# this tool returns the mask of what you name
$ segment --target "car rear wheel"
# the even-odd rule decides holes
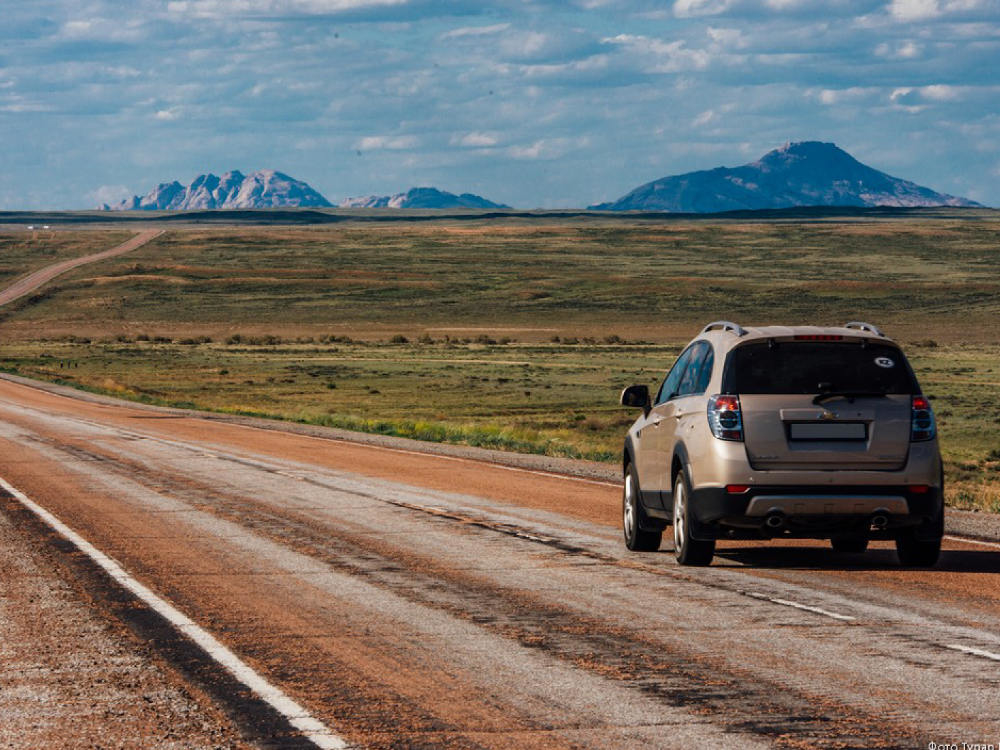
[[[699,540],[691,538],[691,525],[690,492],[682,470],[676,478],[673,491],[674,510],[673,517],[674,546],[676,559],[681,565],[698,566],[705,566],[710,564],[714,554],[715,540]]]
[[[623,530],[626,547],[633,551],[655,551],[659,548],[662,538],[662,530],[647,530],[642,528],[646,521],[645,514],[641,506],[639,485],[635,470],[632,464],[628,464],[625,471],[623,495]]]
[[[868,537],[863,535],[843,535],[834,537],[830,540],[833,550],[839,553],[852,554],[859,554],[863,553],[867,550],[869,543]]]

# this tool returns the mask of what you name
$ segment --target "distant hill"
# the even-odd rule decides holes
[[[306,183],[274,170],[258,170],[245,175],[238,171],[227,172],[220,177],[210,174],[201,175],[188,186],[183,186],[178,182],[162,183],[143,197],[136,196],[115,206],[102,206],[107,210],[168,210],[235,209],[285,207],[332,207],[331,203]]]
[[[868,167],[834,144],[814,141],[787,144],[764,155],[760,160],[735,168],[719,168],[666,177],[640,186],[618,200],[591,206],[595,210],[626,211],[631,210],[706,213],[741,210],[780,209],[799,206],[914,207],[947,206],[980,206],[974,201],[937,192]]]
[[[339,204],[340,208],[399,208],[446,209],[457,208],[488,209],[509,208],[509,206],[492,202],[477,195],[466,193],[458,195],[431,187],[415,187],[406,192],[388,196],[366,196],[349,198]]]

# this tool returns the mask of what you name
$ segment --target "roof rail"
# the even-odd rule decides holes
[[[735,333],[739,337],[746,335],[747,331],[737,324],[729,321],[723,321],[722,320],[712,322],[705,326],[701,333],[704,333],[718,329]]]
[[[884,333],[874,325],[865,322],[857,321],[852,321],[845,324],[844,328],[861,330],[869,332],[881,337],[885,337]]]

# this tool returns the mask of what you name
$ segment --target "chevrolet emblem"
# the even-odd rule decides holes
[[[829,411],[824,411],[818,415],[818,418],[825,421],[828,421],[836,419],[836,415]]]

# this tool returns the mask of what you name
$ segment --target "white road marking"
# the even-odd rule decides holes
[[[999,549],[1000,549],[1000,544],[992,542],[979,540],[972,538],[960,537],[952,535],[945,535],[942,539],[964,543],[973,544]]]
[[[77,547],[119,584],[139,598],[202,649],[205,653],[279,713],[316,746],[325,750],[344,750],[349,747],[345,741],[277,687],[273,685],[230,650],[171,604],[157,595],[126,572],[119,563],[103,553],[46,509],[36,503],[1,477],[0,486],[53,529]]]
[[[841,621],[852,621],[857,618],[833,612],[817,607],[803,604],[789,600],[771,597],[757,592],[742,591],[743,594],[750,597],[801,610],[810,612],[821,615]]]
[[[980,657],[996,661],[1000,661],[1000,655],[992,652],[975,648],[953,644],[944,646],[949,649]]]

